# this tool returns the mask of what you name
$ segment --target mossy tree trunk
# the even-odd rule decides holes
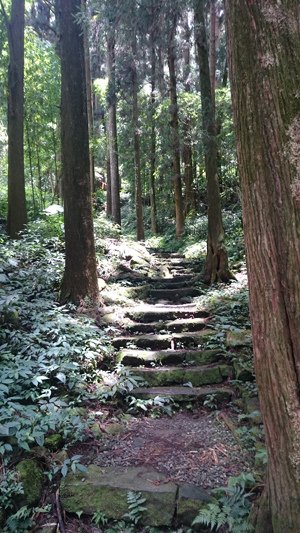
[[[8,34],[9,54],[8,85],[8,210],[7,227],[9,236],[14,239],[19,237],[19,233],[24,229],[27,221],[26,201],[25,194],[24,159],[24,27],[25,5],[24,0],[12,0],[11,7],[10,21],[1,2],[1,10],[6,22]]]
[[[200,75],[200,80],[202,115],[203,141],[205,156],[205,165],[207,184],[208,222],[207,254],[204,273],[204,278],[207,283],[213,283],[217,281],[228,282],[233,277],[228,267],[228,257],[224,242],[224,233],[222,217],[219,185],[217,171],[217,145],[214,106],[213,102],[210,75],[208,46],[206,32],[204,10],[205,4],[205,0],[194,0],[195,26],[195,35]]]
[[[275,0],[226,0],[226,11],[230,72],[242,193],[244,226],[250,294],[250,302],[256,374],[268,454],[267,477],[255,528],[256,533],[298,533],[300,528],[300,302],[299,270],[300,266],[300,46],[298,0],[279,2]]]
[[[90,181],[90,168],[86,84],[83,32],[81,27],[76,20],[81,6],[81,0],[61,0],[59,5],[61,32],[62,93],[61,116],[64,205],[65,239],[65,268],[61,291],[61,302],[71,301],[78,304],[87,297],[93,302],[97,300],[98,294],[97,272],[94,241]]]

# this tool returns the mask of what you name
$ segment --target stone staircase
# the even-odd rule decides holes
[[[226,361],[226,354],[220,349],[205,349],[206,342],[215,332],[208,312],[197,308],[194,302],[194,298],[204,293],[206,287],[199,281],[200,264],[195,261],[188,261],[179,254],[163,252],[155,253],[155,258],[160,264],[164,277],[149,278],[146,285],[140,285],[140,292],[143,296],[145,302],[124,311],[124,326],[122,334],[113,340],[113,346],[118,350],[117,361],[132,369],[134,375],[138,376],[146,382],[147,386],[134,389],[131,393],[138,398],[146,399],[158,397],[171,398],[177,402],[196,400],[202,402],[209,396],[213,395],[215,401],[223,402],[231,399],[233,391],[227,384],[228,379],[232,374],[232,368]]]

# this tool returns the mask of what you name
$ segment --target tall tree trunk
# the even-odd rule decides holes
[[[110,20],[107,35],[107,63],[108,85],[108,94],[107,98],[108,108],[108,125],[107,123],[109,149],[110,169],[111,197],[111,204],[112,218],[115,223],[121,225],[120,192],[119,166],[118,159],[117,126],[116,101],[116,85],[115,62],[115,32],[114,21]]]
[[[165,98],[166,90],[165,74],[164,69],[164,57],[163,48],[161,43],[158,43],[157,51],[157,55],[158,63],[157,61],[158,71],[158,87],[161,100]]]
[[[170,98],[171,102],[170,111],[171,118],[172,140],[173,170],[173,179],[175,203],[176,229],[176,236],[181,236],[184,231],[184,218],[182,192],[180,160],[179,122],[178,117],[177,86],[175,60],[176,55],[175,48],[175,37],[177,22],[177,14],[172,14],[173,19],[169,38],[168,51],[168,61],[170,80]]]
[[[8,33],[9,52],[10,56],[8,74],[8,213],[7,226],[9,236],[14,239],[19,237],[19,232],[23,230],[27,221],[26,201],[25,194],[24,161],[24,32],[25,0],[12,0],[11,9],[11,16],[9,21],[4,9],[3,5],[1,1],[1,8],[6,20]]]
[[[193,166],[192,155],[191,132],[191,122],[188,116],[186,118],[183,127],[184,131],[183,148],[183,152],[182,157],[184,165],[185,198],[185,215],[187,215],[194,209],[195,205],[193,189]],[[190,75],[191,71],[190,64],[190,46],[191,32],[188,15],[190,11],[186,10],[183,17],[184,42],[183,53],[183,61],[184,65],[183,74],[184,88],[187,93],[191,93]]]
[[[207,183],[208,220],[207,254],[204,274],[204,278],[207,283],[213,283],[217,281],[228,282],[233,277],[229,270],[227,253],[224,242],[224,232],[222,219],[220,195],[217,171],[217,149],[215,125],[215,118],[211,87],[208,54],[208,50],[206,33],[204,11],[204,0],[194,0],[195,16],[195,35],[200,75],[202,114],[203,141],[205,156],[205,167]]]
[[[215,100],[216,78],[216,31],[217,19],[216,0],[210,0],[210,34],[209,57],[209,63],[210,75],[211,91],[213,109],[215,114]]]
[[[106,187],[106,217],[111,218],[112,216],[112,205],[111,184],[111,171],[110,158],[109,147],[107,150],[107,157],[106,166],[107,170]]]
[[[25,125],[26,137],[28,153],[29,164],[30,176],[31,190],[32,196],[33,208],[34,216],[36,216],[37,212],[37,208],[36,204],[35,195],[34,175],[33,173],[32,154],[31,141],[29,127],[29,119],[25,120]]]
[[[133,124],[134,146],[134,157],[135,179],[135,194],[136,216],[136,224],[137,240],[144,240],[144,230],[143,213],[142,192],[141,168],[140,151],[140,137],[139,120],[138,97],[138,85],[136,61],[137,53],[136,15],[136,0],[134,0],[134,7],[132,35],[132,62],[131,66],[132,80],[132,116]]]
[[[78,305],[86,297],[95,302],[98,296],[97,270],[94,241],[91,196],[87,106],[83,32],[76,19],[81,6],[81,0],[60,0],[61,26],[62,93],[62,115],[61,119],[64,204],[65,242],[65,270],[61,290],[61,302],[71,301]]]
[[[82,0],[82,3],[86,19],[84,22],[83,32],[84,40],[85,65],[86,79],[87,103],[88,128],[89,134],[89,140],[92,141],[94,133],[93,114],[92,90],[91,67],[90,61],[89,38],[89,28],[88,19],[89,15],[87,7],[87,0]],[[95,177],[94,158],[92,146],[90,146],[89,149],[90,165],[91,193],[95,192]]]
[[[153,32],[151,34],[151,145],[150,168],[150,198],[151,220],[151,230],[154,235],[158,234],[157,233],[157,217],[156,194],[155,172],[156,168],[156,132],[155,121],[156,99],[156,59],[155,38]]]
[[[268,454],[267,478],[256,525],[255,533],[298,533],[300,529],[300,381],[300,291],[298,274],[300,269],[300,101],[299,97],[300,75],[300,42],[298,0],[289,0],[280,3],[275,0],[226,0],[226,6],[230,75],[232,89],[243,206],[243,215],[250,295],[250,305],[256,375]]]

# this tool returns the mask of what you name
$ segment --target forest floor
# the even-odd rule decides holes
[[[99,270],[102,307],[95,311],[84,305],[78,310],[58,307],[53,287],[60,278],[63,259],[60,241],[51,237],[41,242],[33,231],[24,237],[25,244],[5,245],[3,259],[0,263],[0,313],[2,322],[0,371],[1,385],[0,450],[2,454],[0,489],[2,500],[0,507],[6,519],[2,531],[51,533],[60,529],[68,533],[192,531],[191,522],[210,497],[221,513],[226,496],[233,490],[241,495],[240,515],[235,520],[244,520],[250,505],[245,486],[254,495],[266,460],[252,364],[251,340],[247,301],[247,279],[243,263],[239,263],[235,272],[237,280],[226,286],[205,287],[201,282],[201,264],[186,255],[149,250],[143,245],[116,238],[100,240],[96,243],[102,254]],[[31,499],[18,496],[27,483],[18,470],[23,461],[36,465],[49,481],[40,483],[39,494]],[[106,476],[105,486],[110,490],[120,480],[121,489],[120,500],[114,501],[112,510],[105,505],[113,493],[104,493],[99,474]],[[159,519],[157,500],[166,513]],[[77,482],[80,493],[72,492]],[[81,492],[84,485],[89,488],[87,493]],[[224,529],[230,518],[224,518]],[[218,487],[217,499],[213,494]]]

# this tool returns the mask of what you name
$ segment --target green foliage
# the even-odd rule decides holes
[[[3,456],[11,453],[15,447],[28,451],[34,445],[43,445],[46,436],[55,433],[61,434],[64,443],[85,438],[87,424],[74,411],[74,407],[81,404],[87,394],[87,387],[99,360],[107,349],[105,337],[101,337],[98,329],[86,318],[72,315],[70,307],[57,307],[56,298],[63,267],[62,244],[56,232],[60,227],[62,220],[49,217],[42,221],[32,223],[21,241],[9,242],[2,246],[2,256],[0,260],[0,319],[2,327],[0,333],[1,354],[0,361],[0,451]],[[43,238],[38,235],[40,230],[44,232]]]
[[[212,394],[208,395],[203,403],[204,406],[212,410],[216,410],[218,406],[218,404],[216,400],[216,394]]]
[[[15,502],[16,496],[23,494],[24,492],[22,484],[18,480],[18,475],[15,471],[11,470],[6,472],[3,468],[0,480],[0,510],[4,511],[9,510],[14,508],[14,504]]]
[[[53,44],[41,39],[31,28],[26,28],[25,37],[25,72],[24,76],[25,84],[25,135],[26,177],[27,183],[30,183],[30,189],[32,200],[33,215],[36,215],[38,211],[45,207],[47,195],[50,191],[53,199],[57,195],[56,186],[60,171],[58,159],[59,143],[59,130],[58,132],[60,97],[60,63]]]
[[[157,418],[165,414],[169,416],[173,416],[174,409],[178,407],[171,398],[166,398],[158,396],[152,399],[140,399],[133,396],[129,396],[125,399],[129,404],[128,412],[132,413],[136,413],[143,412],[153,418]]]
[[[199,514],[193,522],[193,525],[200,524],[210,527],[210,531],[217,531],[222,527],[227,527],[230,532],[235,533],[249,533],[254,530],[248,521],[248,517],[251,509],[250,493],[246,493],[246,488],[249,484],[254,485],[255,481],[252,475],[243,473],[238,477],[230,478],[227,487],[214,490],[218,495],[216,499],[208,504],[200,510]]]
[[[133,375],[130,369],[118,363],[112,377],[113,379],[113,384],[107,389],[100,392],[100,396],[102,400],[112,399],[119,396],[123,397],[128,395],[135,388],[145,384],[145,381],[141,377]]]
[[[52,471],[55,476],[58,472],[60,473],[62,477],[66,477],[66,476],[70,471],[74,473],[79,472],[86,472],[86,467],[80,463],[81,455],[75,455],[70,458],[65,459],[62,464],[56,465],[57,466],[52,465]]]
[[[92,517],[92,521],[97,527],[100,525],[104,526],[105,525],[108,523],[108,520],[104,513],[102,511],[98,511],[94,513]]]
[[[129,512],[124,515],[124,518],[128,520],[135,525],[141,523],[142,518],[143,514],[146,509],[145,504],[146,500],[140,492],[129,491],[127,495],[127,500]]]
[[[43,507],[30,508],[26,506],[24,506],[19,509],[13,514],[9,516],[5,523],[2,533],[27,533],[29,529],[35,526],[35,516],[44,513],[49,513],[51,506],[47,505]]]

